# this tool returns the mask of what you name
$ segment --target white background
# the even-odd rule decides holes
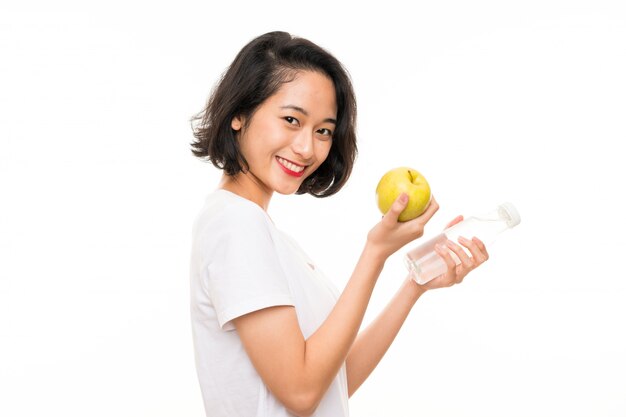
[[[311,39],[337,56],[349,68],[359,103],[359,155],[349,184],[336,196],[320,200],[307,196],[276,197],[269,211],[280,228],[292,234],[342,289],[363,246],[366,233],[380,218],[374,202],[374,189],[382,173],[395,166],[413,166],[426,176],[441,207],[425,234],[436,234],[454,215],[477,213],[507,200],[517,204],[523,222],[490,248],[491,260],[473,273],[460,286],[428,293],[419,301],[386,358],[350,402],[353,416],[626,416],[626,314],[624,188],[625,171],[622,142],[626,139],[626,15],[622,1],[452,1],[404,3],[282,2],[74,2],[3,2],[0,18],[0,416],[204,416],[194,367],[188,308],[188,265],[191,223],[207,193],[215,187],[221,173],[191,156],[189,119],[202,108],[214,83],[241,47],[258,34],[280,29]],[[365,319],[370,321],[404,280],[403,249],[387,262]]]

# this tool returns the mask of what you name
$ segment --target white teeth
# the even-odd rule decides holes
[[[284,166],[290,170],[297,173],[301,172],[306,168],[304,167],[295,165],[292,163],[280,157],[277,157],[278,161]]]

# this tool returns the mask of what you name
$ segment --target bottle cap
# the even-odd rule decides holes
[[[499,206],[498,210],[499,214],[502,218],[506,219],[507,225],[511,228],[517,226],[521,221],[521,217],[519,213],[513,204],[509,202],[505,202]]]

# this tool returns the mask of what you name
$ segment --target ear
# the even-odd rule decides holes
[[[241,130],[243,125],[243,121],[241,117],[239,116],[235,116],[231,121],[231,128],[236,131],[240,131]]]

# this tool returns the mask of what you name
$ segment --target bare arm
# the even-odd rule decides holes
[[[289,409],[297,415],[310,415],[315,409],[345,360],[356,337],[375,284],[387,258],[398,249],[423,234],[423,227],[439,207],[434,200],[424,214],[413,221],[402,223],[397,222],[397,217],[407,203],[399,198],[392,208],[377,226],[369,232],[367,241],[353,273],[331,313],[317,331],[305,340],[299,328],[294,308],[287,306],[273,307],[257,311],[235,319],[234,323],[249,356],[257,371],[272,393]]]
[[[351,396],[361,385],[373,371],[389,348],[415,303],[426,290],[417,285],[411,278],[407,277],[403,284],[385,308],[368,327],[359,334],[349,353],[346,362],[349,395]]]
[[[461,240],[462,245],[467,247],[472,255],[470,258],[460,246],[452,242],[448,242],[447,249],[438,251],[448,265],[448,269],[446,273],[424,285],[419,285],[408,276],[398,291],[386,307],[366,329],[359,334],[349,353],[346,363],[347,367],[348,388],[350,397],[368,377],[378,364],[387,351],[416,302],[426,290],[450,286],[461,282],[467,274],[488,259],[488,254],[484,245],[480,240],[475,238],[471,240]],[[447,250],[452,251],[461,259],[462,263],[457,266]],[[463,217],[457,217],[448,224],[446,228],[461,221]]]
[[[352,277],[329,316],[318,330],[306,340],[301,333],[294,307],[288,306],[273,307],[248,314],[238,318],[234,322],[249,356],[257,371],[274,395],[289,409],[296,415],[308,415],[313,412],[343,363],[359,329],[376,280],[384,262],[368,255],[370,249],[366,247]]]

